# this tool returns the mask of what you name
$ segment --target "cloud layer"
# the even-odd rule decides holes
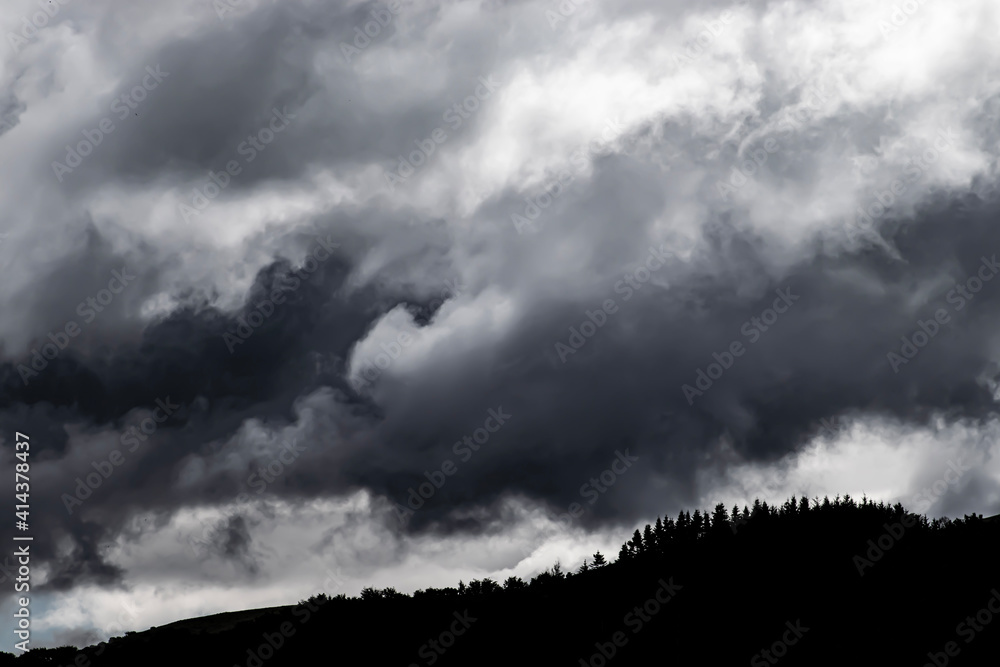
[[[160,600],[129,615],[131,628],[164,622],[166,605],[190,614],[292,600],[336,564],[345,591],[370,583],[440,585],[461,573],[528,572],[549,557],[580,558],[659,514],[720,499],[742,503],[759,494],[862,492],[912,500],[930,513],[1000,512],[1000,473],[991,462],[996,403],[1000,233],[995,229],[998,91],[997,10],[993,3],[877,5],[859,2],[736,3],[340,2],[173,3],[150,12],[109,0],[62,4],[50,17],[26,0],[4,8],[0,146],[0,268],[0,436],[12,462],[14,431],[32,435],[32,515],[42,620],[56,642],[100,637],[117,601]],[[282,573],[296,548],[315,556],[299,579]],[[499,536],[518,547],[488,559],[475,546]],[[979,464],[928,494],[954,461]],[[867,481],[872,459],[901,472]],[[184,594],[165,590],[183,578]]]

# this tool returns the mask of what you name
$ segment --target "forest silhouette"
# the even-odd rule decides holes
[[[22,655],[0,654],[0,665],[117,666],[184,664],[250,667],[318,665],[562,665],[573,666],[698,664],[703,665],[996,665],[1000,659],[1000,517],[929,520],[895,505],[839,497],[790,500],[778,507],[756,500],[752,506],[686,511],[635,531],[613,560],[598,552],[569,572],[560,562],[527,581],[513,576],[501,582],[487,578],[406,595],[392,589],[365,588],[358,597],[317,595],[296,605],[216,615],[136,632],[87,648],[34,649]]]

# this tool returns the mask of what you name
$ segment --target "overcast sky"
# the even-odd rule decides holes
[[[0,443],[12,468],[15,431],[30,435],[33,645],[83,644],[191,616],[298,601],[319,592],[356,594],[366,585],[412,590],[483,577],[532,576],[557,560],[574,569],[598,548],[611,558],[635,528],[677,510],[848,493],[901,502],[932,516],[1000,513],[1000,465],[995,458],[1000,369],[1000,237],[994,193],[1000,140],[1000,9],[995,2],[750,1],[536,0],[341,2],[318,0],[8,1],[0,12]],[[12,585],[4,580],[0,609],[13,610]]]

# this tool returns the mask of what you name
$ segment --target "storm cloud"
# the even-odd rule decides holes
[[[0,141],[0,268],[0,442],[12,463],[15,431],[31,434],[33,544],[53,636],[85,636],[109,610],[80,603],[84,591],[109,591],[131,600],[181,577],[195,584],[184,594],[254,586],[279,601],[285,543],[353,568],[352,585],[411,559],[425,563],[426,582],[445,576],[430,565],[440,544],[462,545],[551,528],[564,543],[601,542],[659,514],[724,497],[742,502],[758,473],[783,481],[772,492],[844,492],[801,468],[824,446],[837,455],[941,438],[940,452],[957,446],[982,464],[930,505],[932,513],[1000,512],[1000,473],[992,459],[999,367],[1000,233],[997,229],[998,16],[988,1],[957,8],[924,2],[908,13],[869,3],[430,2],[245,1],[218,13],[212,2],[179,2],[148,12],[121,2],[66,3],[40,27],[27,0],[5,8]],[[476,565],[485,573],[517,567],[535,547]],[[934,479],[935,448],[927,445],[913,479]],[[880,488],[887,499],[909,498],[908,478]],[[227,610],[245,600],[234,593],[223,607],[184,603],[190,613]],[[154,557],[170,534],[191,548]],[[829,420],[851,427],[830,435]],[[148,610],[137,624],[163,619]]]

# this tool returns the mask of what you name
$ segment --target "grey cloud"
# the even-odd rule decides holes
[[[40,446],[32,454],[47,486],[37,502],[41,558],[53,566],[50,589],[121,582],[123,574],[100,547],[121,535],[137,541],[157,526],[130,531],[129,518],[141,511],[167,518],[190,508],[225,506],[245,490],[246,478],[284,444],[301,443],[305,450],[263,497],[302,502],[368,490],[381,502],[401,502],[449,458],[459,468],[405,527],[415,533],[476,532],[484,524],[472,515],[513,522],[502,501],[518,497],[557,513],[584,499],[580,488],[626,448],[641,461],[585,511],[579,525],[592,530],[639,520],[701,496],[694,478],[726,441],[740,460],[779,465],[821,430],[822,420],[840,415],[887,416],[918,426],[938,417],[986,422],[994,417],[995,335],[1000,284],[988,284],[960,311],[945,294],[1000,249],[995,202],[978,197],[994,188],[989,170],[972,183],[935,188],[892,210],[876,227],[884,241],[845,250],[839,218],[819,231],[805,227],[805,205],[828,190],[849,189],[828,166],[905,134],[918,111],[838,102],[788,134],[754,180],[762,188],[753,208],[720,202],[716,186],[799,99],[781,74],[764,71],[753,113],[716,108],[647,117],[631,125],[629,141],[590,159],[538,220],[536,234],[518,235],[509,217],[540,191],[527,177],[534,163],[508,167],[471,206],[447,190],[452,172],[424,173],[398,197],[355,194],[355,170],[392,168],[396,157],[441,124],[441,114],[491,72],[507,85],[541,52],[569,60],[569,34],[549,30],[539,4],[491,3],[482,10],[498,21],[440,36],[443,7],[415,7],[350,64],[339,58],[337,42],[347,38],[375,4],[265,3],[257,9],[201,25],[176,42],[135,49],[117,77],[128,87],[159,63],[170,74],[61,186],[51,176],[43,187],[64,197],[67,251],[20,265],[32,282],[7,302],[23,325],[0,341],[0,424],[6,432],[30,429]],[[298,116],[227,190],[223,200],[274,192],[275,181],[298,184],[322,168],[349,182],[352,195],[323,201],[293,225],[277,214],[237,244],[191,249],[180,231],[159,247],[144,238],[146,219],[107,221],[90,210],[89,196],[112,186],[153,199],[223,168],[242,141],[286,105]],[[165,397],[185,406],[70,518],[60,500],[90,468],[75,454],[112,443]],[[348,382],[349,363],[385,316],[401,305],[414,319],[413,331],[430,341],[377,380],[371,393]],[[125,264],[137,279],[26,387],[17,370],[28,351],[60,327]],[[216,555],[259,571],[251,523],[237,515],[221,522],[215,535]],[[895,372],[885,356],[940,307],[953,317],[915,358]],[[508,101],[498,92],[495,107],[475,116],[440,149],[442,166],[490,133]],[[223,340],[264,299],[293,277],[302,284],[232,353]],[[193,264],[237,256],[253,283],[234,309],[222,304],[239,277],[206,271],[219,282],[191,277]],[[461,461],[453,447],[499,405],[514,416],[474,456]],[[563,364],[555,348],[609,298],[619,309]],[[677,255],[627,300],[616,285],[662,243]],[[419,80],[365,67],[414,66],[403,57],[422,40],[431,40],[441,67]],[[747,349],[691,403],[682,390],[737,340]],[[752,343],[742,325],[772,305],[777,289],[789,289],[800,298]],[[314,232],[337,239],[342,247],[308,276],[299,261]],[[52,152],[100,121],[120,87],[99,100],[82,125],[53,127]],[[995,165],[992,96],[981,114],[965,120]],[[943,511],[986,498],[995,482],[977,478],[941,501]],[[638,18],[649,3],[595,9],[601,18]],[[161,296],[173,304],[154,317],[142,310]],[[760,222],[776,210],[787,223],[779,230]],[[56,538],[67,538],[70,552],[56,552]],[[540,17],[518,32],[532,9]],[[456,279],[462,293],[444,291]]]

